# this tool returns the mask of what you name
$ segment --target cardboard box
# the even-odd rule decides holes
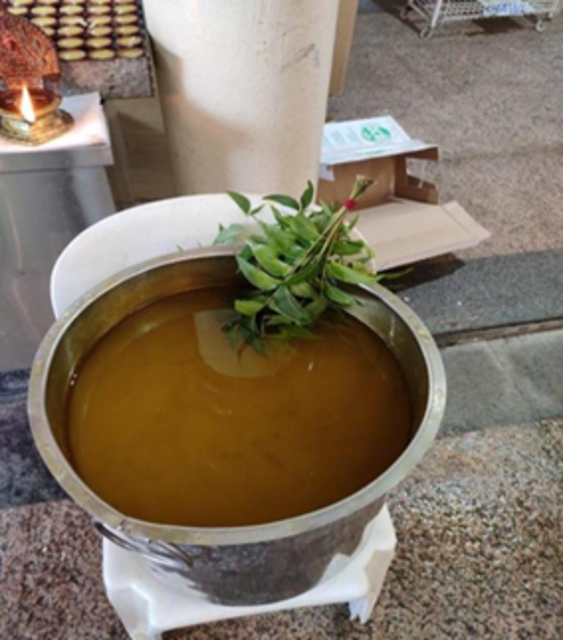
[[[324,130],[317,198],[329,202],[347,199],[357,174],[364,174],[378,181],[361,200],[358,207],[360,215],[357,228],[375,249],[378,269],[384,270],[477,245],[491,234],[481,226],[457,203],[439,204],[439,195],[435,185],[424,179],[427,164],[439,161],[439,147],[412,139],[392,117],[385,117],[326,124]],[[418,178],[410,169],[411,164],[417,164]]]

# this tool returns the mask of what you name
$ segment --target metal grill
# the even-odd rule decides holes
[[[411,11],[415,12],[425,20],[426,26],[419,31],[422,38],[429,38],[439,24],[458,21],[502,17],[536,16],[536,30],[543,31],[546,25],[546,20],[550,20],[559,10],[561,0],[409,0],[401,12],[401,18],[406,19]]]

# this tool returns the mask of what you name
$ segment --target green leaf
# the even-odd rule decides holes
[[[261,330],[259,326],[258,318],[258,314],[253,314],[253,315],[245,317],[244,320],[246,321],[250,320],[250,327],[251,331],[257,335],[261,335]]]
[[[266,354],[266,350],[264,341],[257,335],[254,335],[249,342],[250,346],[259,354],[265,356]]]
[[[276,328],[276,332],[269,334],[269,339],[277,341],[275,342],[281,343],[290,342],[293,338],[285,331],[286,327],[291,325],[283,325]]]
[[[355,298],[329,283],[326,283],[325,290],[327,297],[333,302],[339,305],[344,306],[349,306],[355,303]]]
[[[261,226],[265,234],[268,239],[279,253],[285,255],[293,250],[296,244],[296,238],[290,233],[273,226],[262,223]]]
[[[375,252],[373,248],[369,245],[365,243],[364,244],[364,255],[359,259],[358,260],[359,262],[366,263],[373,259],[375,255]]]
[[[288,288],[284,286],[280,286],[275,292],[272,299],[269,304],[270,308],[298,324],[308,324],[310,321],[310,316],[297,300],[291,293]]]
[[[276,279],[272,277],[262,270],[254,266],[238,254],[236,258],[239,269],[247,280],[254,286],[263,291],[269,291],[275,289],[280,284],[280,280]]]
[[[239,319],[235,318],[231,320],[226,322],[225,322],[222,328],[223,332],[227,332],[237,328],[238,324],[238,320]]]
[[[305,307],[308,314],[311,318],[313,322],[317,320],[321,314],[325,311],[328,306],[328,302],[327,298],[323,295],[319,295],[316,299]]]
[[[287,219],[294,217],[290,215],[285,215],[280,212],[278,208],[271,205],[271,210],[275,218],[279,225],[282,229],[286,230],[291,229]]]
[[[256,316],[248,316],[242,315],[237,320],[237,327],[243,341],[239,352],[242,352],[245,344],[248,345],[257,337],[259,337],[257,330]]]
[[[238,314],[232,309],[226,308],[215,310],[214,314],[213,314],[217,322],[223,325],[228,328],[229,326],[238,324],[239,318]]]
[[[292,215],[290,216],[286,216],[286,226],[289,231],[294,237],[294,242],[298,244],[307,248],[311,246],[312,241],[303,236],[297,222],[297,216]]]
[[[239,299],[235,300],[234,306],[236,311],[244,315],[249,316],[253,316],[260,312],[264,307],[266,303],[266,299],[255,298],[257,299],[248,299],[250,300]]]
[[[247,243],[253,254],[256,260],[262,268],[272,275],[284,277],[290,272],[291,268],[290,266],[278,258],[278,252],[264,244]]]
[[[314,299],[317,297],[318,293],[314,287],[310,284],[304,281],[303,283],[291,286],[290,285],[290,290],[292,294],[299,297],[306,298]]]
[[[291,248],[284,252],[284,256],[287,261],[292,265],[296,263],[301,261],[304,257],[307,251],[306,249],[295,243]]]
[[[335,211],[327,203],[322,200],[321,199],[320,204],[321,208],[324,214],[325,213],[328,217],[332,217]]]
[[[359,214],[355,214],[351,221],[346,225],[346,229],[349,234],[355,227],[359,219]]]
[[[230,323],[223,328],[225,334],[229,345],[232,349],[236,349],[239,345],[241,337],[238,323],[235,321],[234,323]]]
[[[258,329],[253,322],[254,318],[243,317],[239,323],[239,329],[242,336],[243,340],[239,347],[239,354],[244,351],[245,346],[250,346],[258,353],[265,356],[265,346]]]
[[[390,280],[395,280],[400,278],[413,271],[413,268],[407,268],[399,271],[391,272],[387,272],[383,274],[380,274],[380,279],[385,281]]]
[[[298,213],[293,219],[295,222],[295,229],[298,234],[304,239],[311,243],[315,242],[319,237],[319,232],[313,222],[312,222],[302,213]]]
[[[256,221],[262,231],[253,234],[236,258],[240,271],[252,287],[234,303],[235,323],[227,317],[225,331],[231,341],[238,340],[239,351],[247,346],[253,347],[257,352],[265,353],[265,336],[282,339],[300,338],[311,339],[316,336],[307,328],[321,318],[323,312],[330,307],[332,311],[331,318],[344,316],[343,308],[354,303],[355,298],[340,283],[371,284],[376,278],[363,263],[370,250],[363,242],[349,235],[354,224],[343,208],[326,205],[314,206],[314,184],[309,180],[306,188],[298,200],[284,195],[272,194],[263,199],[271,209],[276,222],[268,224],[256,217]],[[246,215],[256,215],[264,205],[253,208],[249,199],[241,194],[229,192],[229,196]],[[369,185],[370,181],[358,175],[349,198],[357,199]],[[228,231],[222,227],[219,242],[234,239],[244,225],[232,225]],[[289,213],[282,213],[282,206],[294,210]]]
[[[370,285],[377,281],[377,276],[367,273],[361,272],[352,268],[333,261],[329,262],[328,269],[327,269],[329,276],[343,282],[351,284],[363,284]]]
[[[288,285],[297,285],[304,282],[310,282],[319,276],[322,270],[322,264],[318,259],[313,261],[309,262],[295,272],[292,276],[287,279],[286,284]]]
[[[319,232],[319,233],[323,233],[327,228],[332,218],[332,214],[327,214],[323,211],[315,211],[309,216],[309,220],[313,223]]]
[[[297,215],[288,215],[284,217],[284,228],[292,233],[295,238],[295,241],[300,243],[304,246],[309,247],[319,238],[319,232],[314,224],[302,213],[298,213]]]
[[[296,339],[312,341],[321,339],[314,333],[308,329],[304,327],[295,325],[285,325],[280,328],[278,335],[283,339]]]
[[[264,206],[264,204],[262,204],[258,206],[249,211],[248,215],[253,216],[257,215],[263,208]]]
[[[371,268],[364,259],[357,259],[359,260],[354,260],[349,263],[348,266],[354,269],[354,270],[372,277],[374,282],[380,281],[381,276],[372,272]]]
[[[219,225],[219,232],[215,239],[213,243],[214,246],[219,245],[224,245],[233,244],[237,239],[239,233],[245,229],[244,225],[238,223],[234,223],[226,227]]]
[[[273,195],[268,195],[263,198],[265,200],[272,201],[283,206],[299,211],[301,205],[295,199],[289,196],[277,194],[271,194]]]
[[[313,199],[314,191],[314,187],[311,181],[308,181],[307,186],[300,199],[301,210],[303,211],[307,209],[311,203]]]
[[[253,254],[249,247],[245,245],[241,250],[239,254],[242,258],[248,261],[252,260],[253,256]]]
[[[268,326],[277,326],[291,324],[292,320],[284,316],[275,314],[277,315],[272,315],[267,317],[265,321]]]
[[[239,193],[231,191],[226,191],[229,196],[246,215],[250,215],[252,205],[249,199],[243,195]]]
[[[359,253],[364,249],[365,245],[364,241],[358,240],[342,240],[335,243],[333,247],[333,253],[336,253],[337,255],[344,256],[355,255]]]

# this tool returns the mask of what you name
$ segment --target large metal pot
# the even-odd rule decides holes
[[[387,492],[410,472],[430,446],[438,430],[445,406],[446,383],[440,354],[426,327],[404,303],[381,287],[355,290],[365,301],[350,312],[383,338],[399,360],[409,385],[414,409],[412,440],[403,454],[385,473],[354,495],[321,510],[283,521],[257,526],[226,528],[197,528],[160,525],[129,518],[104,502],[85,485],[71,465],[65,435],[65,397],[76,367],[101,336],[136,309],[158,299],[183,291],[238,282],[232,249],[214,248],[201,251],[181,253],[149,261],[117,274],[81,298],[53,325],[39,348],[31,376],[28,409],[34,438],[42,457],[57,480],[70,496],[92,516],[98,529],[115,542],[146,557],[156,572],[172,572],[186,579],[186,583],[215,602],[232,605],[262,604],[293,597],[315,586],[336,554],[352,554],[360,542],[365,527],[379,512]]]

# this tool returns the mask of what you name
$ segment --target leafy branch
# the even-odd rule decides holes
[[[371,186],[373,180],[360,176],[356,180],[349,197],[342,206],[332,207],[324,203],[319,207],[310,208],[314,194],[314,186],[310,181],[299,200],[285,195],[274,194],[264,197],[276,221],[270,224],[257,221],[261,232],[250,236],[236,257],[238,268],[250,286],[233,304],[238,316],[225,325],[224,329],[230,342],[239,348],[249,345],[260,353],[264,353],[266,337],[279,340],[302,339],[315,339],[311,329],[327,309],[342,310],[356,302],[356,298],[345,290],[345,285],[356,284],[371,285],[381,277],[370,271],[368,264],[373,255],[371,248],[360,239],[352,239],[352,232],[357,220],[357,216],[351,220],[349,214],[362,194]],[[232,244],[243,227],[238,223],[221,229],[214,244]],[[255,216],[265,204],[253,209],[250,200],[241,194],[227,192],[245,215]],[[291,209],[293,213],[282,213],[276,204]]]

